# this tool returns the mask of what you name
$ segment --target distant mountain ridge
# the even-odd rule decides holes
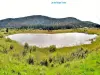
[[[61,28],[59,27],[64,28],[73,28],[88,27],[99,27],[99,24],[94,23],[92,22],[86,21],[82,21],[73,17],[61,18],[53,18],[45,16],[39,15],[33,15],[35,16],[30,16],[18,18],[11,18],[0,20],[0,27],[5,28],[3,27],[8,28],[19,28],[23,27],[36,28],[41,28],[52,27],[56,27]]]

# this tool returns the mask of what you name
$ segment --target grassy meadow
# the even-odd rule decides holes
[[[5,29],[0,29],[0,75],[100,75],[100,29],[92,28],[81,28],[77,29],[73,29],[57,30],[53,30],[48,32],[48,30],[42,30],[24,29],[8,29],[8,31]],[[68,33],[70,32],[78,32],[82,33],[97,34],[98,36],[95,41],[91,44],[87,45],[83,45],[70,47],[57,48],[53,45],[49,47],[45,48],[39,48],[35,46],[29,46],[26,42],[24,46],[8,38],[5,38],[5,36],[13,34],[22,33],[47,33],[51,34],[60,33]]]

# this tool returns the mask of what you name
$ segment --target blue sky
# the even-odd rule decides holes
[[[0,19],[10,18],[14,18],[27,16],[36,15],[43,15],[56,18],[72,17],[75,17],[81,20],[86,21],[91,21],[97,23],[99,23],[100,25],[100,0],[0,0]],[[51,4],[53,3],[50,3],[54,1],[64,1],[67,3],[65,4]]]

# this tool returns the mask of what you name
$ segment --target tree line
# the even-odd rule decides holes
[[[40,25],[36,25],[32,26],[22,26],[18,29],[38,29],[47,30],[51,30],[64,29],[70,29],[74,27],[68,25],[56,26],[52,26],[54,25],[50,26]]]

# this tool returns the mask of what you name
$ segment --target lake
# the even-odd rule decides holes
[[[56,45],[56,47],[67,47],[79,45],[86,44],[91,44],[92,41],[96,41],[95,40],[97,36],[96,34],[90,34],[82,33],[78,33],[74,32],[76,33],[64,33],[50,34],[41,34],[43,33],[40,34],[26,33],[15,34],[7,36],[7,38],[9,38],[18,42],[23,45],[26,43],[27,43],[31,46],[36,45],[34,46],[43,47],[49,47],[51,45]]]

